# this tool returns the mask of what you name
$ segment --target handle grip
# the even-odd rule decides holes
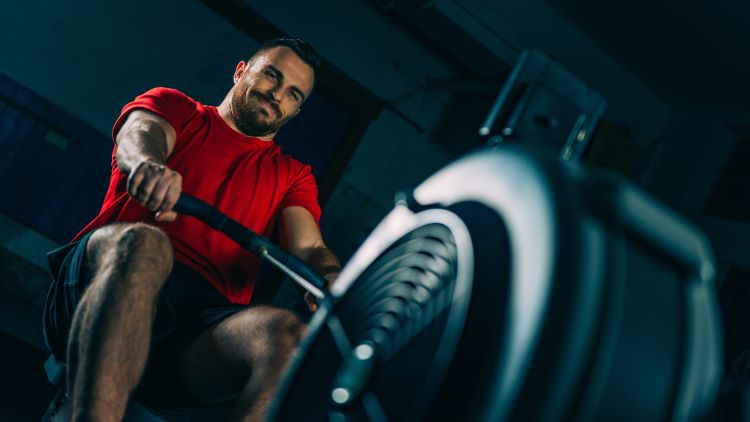
[[[283,264],[314,287],[313,289],[303,285],[305,289],[321,299],[326,295],[327,281],[303,261],[285,251],[264,237],[256,234],[253,231],[227,216],[209,204],[193,196],[182,193],[173,209],[178,213],[195,217],[211,227],[225,234],[245,249],[264,258],[269,255],[277,261]]]

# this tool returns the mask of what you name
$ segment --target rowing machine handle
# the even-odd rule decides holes
[[[180,197],[174,207],[174,211],[197,218],[213,228],[225,234],[247,250],[262,257],[264,251],[277,260],[283,263],[294,272],[322,291],[326,293],[327,281],[303,261],[285,251],[264,237],[256,234],[253,231],[227,216],[209,204],[195,197],[185,193],[181,193]]]

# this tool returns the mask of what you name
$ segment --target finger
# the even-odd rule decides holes
[[[181,190],[181,185],[182,179],[180,174],[164,166],[159,166],[157,175],[159,178],[149,199],[148,208],[155,211],[169,211],[174,205],[179,197]]]
[[[149,169],[153,163],[147,161],[143,161],[138,163],[135,167],[131,169],[130,174],[128,178],[128,183],[127,187],[129,195],[134,198],[138,197],[139,189],[141,188],[144,181],[148,176],[149,172]]]
[[[138,190],[145,176],[143,172],[138,170],[137,167],[130,175],[127,180],[127,191],[131,197],[136,198]]]
[[[168,209],[164,209],[163,204],[166,198],[168,191],[173,180],[170,175],[165,173],[158,177],[158,179],[150,196],[146,205],[152,211],[162,210],[166,211]]]
[[[311,312],[315,312],[317,310],[317,306],[318,306],[317,302],[313,295],[308,292],[306,292],[304,296],[304,299],[307,304],[309,309]]]
[[[144,178],[136,192],[135,199],[143,205],[147,205],[154,191],[156,185],[162,177],[162,172],[152,166],[148,166],[144,171]]]
[[[174,211],[158,211],[155,216],[155,220],[158,221],[165,222],[169,222],[173,221],[177,218],[178,214]]]
[[[181,174],[174,172],[174,176],[172,181],[169,185],[169,187],[164,200],[162,203],[160,210],[163,211],[171,211],[179,199],[182,189],[181,183],[182,181]]]

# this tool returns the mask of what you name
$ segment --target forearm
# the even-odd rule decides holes
[[[337,276],[341,269],[339,261],[331,250],[326,247],[315,219],[310,211],[301,206],[289,206],[282,209],[279,219],[279,240],[281,247],[307,263],[313,270],[331,282]]]
[[[163,130],[154,123],[146,121],[141,121],[123,127],[117,138],[117,146],[116,160],[119,168],[124,172],[129,173],[140,163],[144,161],[152,161],[159,164],[165,164],[168,156],[168,152],[166,136]]]
[[[300,257],[318,273],[325,276],[326,275],[340,272],[341,268],[339,261],[330,249],[323,247],[317,247],[306,251]]]
[[[178,200],[181,192],[182,176],[177,172],[165,166],[167,159],[173,150],[176,137],[176,133],[173,127],[163,118],[152,113],[137,110],[132,112],[116,136],[117,149],[116,156],[116,162],[121,171],[127,174],[127,190],[131,197],[149,209],[156,212],[155,217],[156,221],[173,221],[177,215],[171,210]]]

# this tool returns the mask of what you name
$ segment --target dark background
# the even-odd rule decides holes
[[[736,283],[747,281],[750,262],[750,196],[747,189],[750,123],[748,51],[750,5],[739,1],[702,2],[650,1],[485,0],[219,1],[101,2],[32,0],[0,2],[0,363],[0,420],[38,420],[54,391],[43,378],[42,363],[46,356],[41,343],[40,311],[48,283],[44,252],[66,241],[96,213],[108,181],[111,147],[110,128],[124,103],[153,86],[173,86],[205,104],[218,104],[230,87],[234,65],[249,56],[263,39],[280,35],[301,36],[316,46],[324,60],[316,90],[301,114],[277,138],[285,151],[312,165],[319,182],[324,213],[322,227],[327,243],[345,262],[392,205],[394,192],[412,187],[446,163],[480,143],[475,132],[522,49],[543,50],[605,98],[610,103],[585,159],[589,165],[619,172],[702,227],[710,237],[717,257],[719,283],[729,276]]]

